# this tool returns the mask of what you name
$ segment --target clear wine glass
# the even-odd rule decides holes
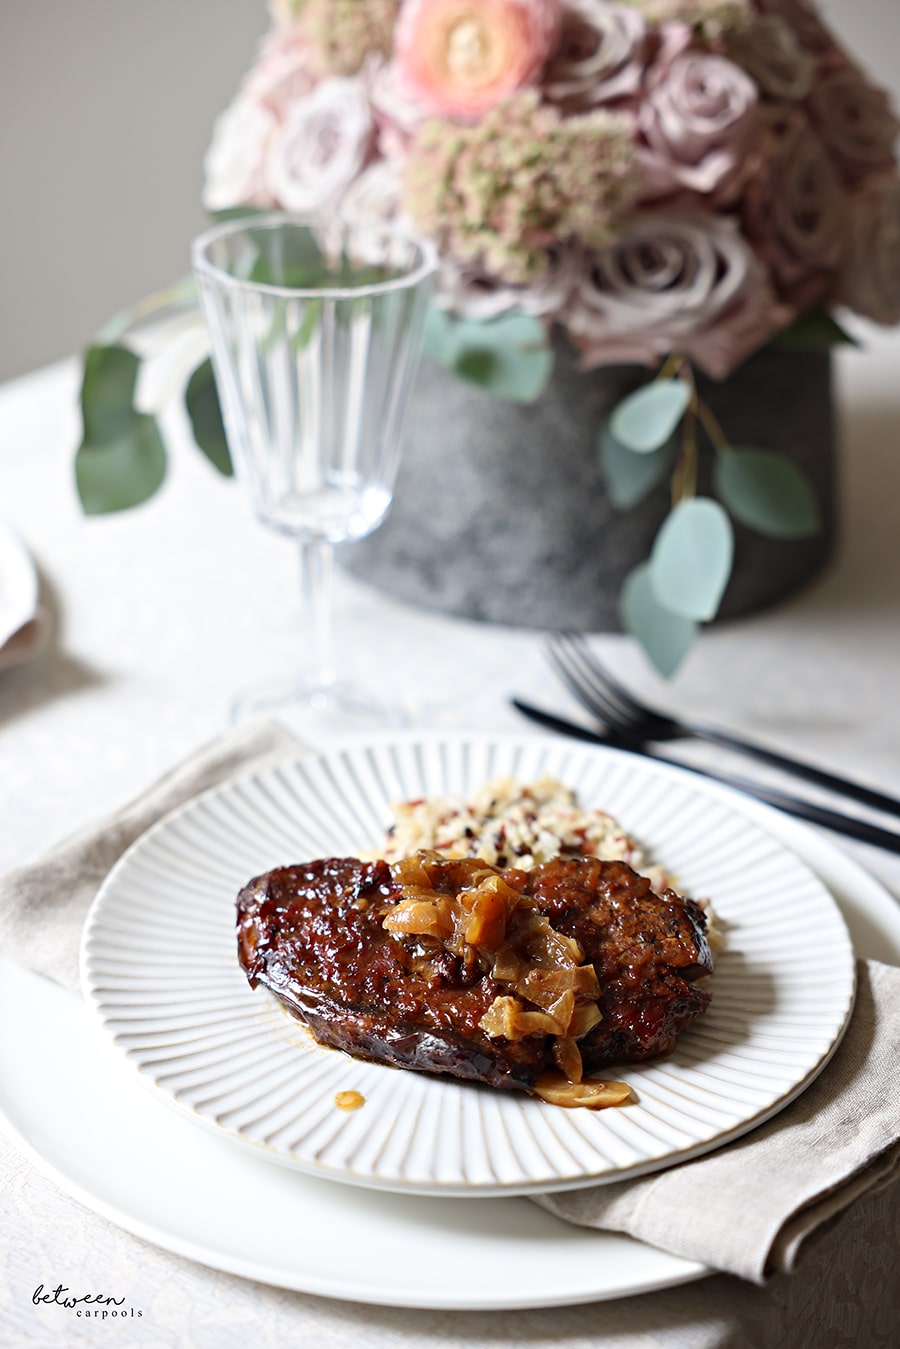
[[[338,676],[333,645],[331,585],[334,544],[364,537],[379,525],[389,508],[400,455],[402,422],[420,351],[429,284],[437,262],[433,246],[395,227],[328,216],[297,218],[279,214],[248,216],[215,227],[193,241],[192,260],[211,337],[212,357],[228,441],[236,470],[260,522],[300,543],[302,631],[306,641],[307,673],[290,684],[251,690],[235,703],[234,717],[303,707],[389,722],[398,717]]]

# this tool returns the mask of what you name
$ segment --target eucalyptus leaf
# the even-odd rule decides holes
[[[698,626],[693,620],[671,612],[658,603],[651,578],[651,565],[645,562],[633,569],[625,579],[620,597],[620,612],[624,628],[637,638],[652,664],[661,675],[668,678],[677,670],[696,637]]]
[[[809,537],[821,531],[821,517],[814,492],[808,479],[799,467],[784,454],[764,450],[737,448],[717,456],[714,470],[716,491],[735,519],[764,535],[775,538],[790,539]]]
[[[195,442],[217,470],[225,476],[233,476],[233,467],[227,442],[212,364],[208,357],[191,375],[185,391],[185,403]]]
[[[291,338],[291,349],[295,354],[305,349],[315,333],[321,320],[323,308],[322,299],[313,298],[308,300],[305,304],[301,321],[296,331]]]
[[[683,617],[697,621],[710,620],[715,616],[731,573],[734,549],[733,528],[726,512],[719,503],[708,498],[694,497],[678,503],[662,525],[654,543],[650,560],[650,575],[656,600],[663,608]]]
[[[610,421],[610,430],[621,446],[635,453],[650,453],[660,448],[670,439],[683,417],[691,398],[691,390],[687,382],[677,378],[656,381],[641,388],[625,398],[613,411]]]
[[[79,448],[75,461],[76,484],[85,514],[99,514],[128,509],[144,502],[156,492],[165,478],[166,454],[156,419],[150,415],[135,413],[121,434],[100,444],[85,440]]]
[[[441,365],[450,367],[455,356],[454,322],[448,313],[434,305],[430,305],[426,313],[423,335],[423,348],[425,353]]]
[[[636,454],[621,445],[607,426],[600,434],[598,444],[600,467],[611,503],[617,510],[628,510],[640,503],[668,476],[674,462],[676,448],[672,439],[657,450],[648,453]]]
[[[456,374],[462,379],[488,389],[499,377],[500,367],[496,353],[488,348],[469,347],[459,353],[453,367]]]
[[[252,217],[267,213],[270,208],[263,208],[246,205],[241,205],[209,212],[211,217],[216,223],[227,223],[233,220]]]
[[[517,402],[530,403],[536,401],[544,391],[552,371],[554,358],[543,326],[537,319],[518,313],[506,314],[485,322],[457,319],[432,306],[427,317],[425,331],[425,351],[458,377],[496,396]]]
[[[125,433],[134,416],[134,395],[141,360],[133,351],[121,345],[93,345],[86,353],[81,393],[81,402],[85,440],[96,446],[113,440]]]
[[[255,235],[255,247],[259,250],[247,278],[257,283],[297,289],[313,289],[335,285],[335,277],[314,231],[309,227],[298,224],[294,228],[262,233]]]
[[[800,351],[805,350],[826,350],[838,345],[848,345],[859,346],[857,340],[850,334],[824,309],[816,308],[802,315],[774,339],[772,345],[779,349]]]

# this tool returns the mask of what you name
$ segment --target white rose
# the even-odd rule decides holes
[[[332,78],[324,81],[309,95],[291,108],[280,131],[272,142],[266,168],[266,184],[273,197],[286,210],[300,213],[331,206],[363,167],[371,146],[374,128],[364,84],[356,79]]]
[[[529,286],[512,286],[475,269],[462,266],[450,259],[444,260],[440,269],[435,297],[436,304],[462,317],[477,321],[485,321],[513,311],[536,317],[555,315],[567,305],[584,265],[580,250],[566,247],[551,255],[549,266],[543,276]]]
[[[341,213],[349,219],[358,219],[377,225],[389,225],[401,219],[402,168],[395,160],[382,160],[368,166],[346,189],[340,199]]]
[[[216,120],[211,143],[204,160],[205,182],[202,201],[208,211],[219,211],[242,205],[266,205],[272,202],[265,189],[264,171],[269,144],[277,128],[277,120],[266,109],[247,99],[238,99]]]

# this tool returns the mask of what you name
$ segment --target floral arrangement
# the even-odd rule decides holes
[[[623,596],[623,618],[661,670],[675,669],[700,623],[714,617],[732,569],[732,517],[777,537],[799,537],[819,527],[815,499],[792,461],[767,450],[736,450],[698,396],[693,368],[720,380],[772,339],[819,345],[847,337],[828,311],[839,304],[884,325],[900,322],[900,183],[894,149],[900,127],[885,94],[867,79],[806,0],[270,0],[273,25],[234,101],[216,124],[205,166],[205,205],[214,215],[274,208],[300,213],[335,207],[381,221],[401,219],[435,239],[442,259],[427,349],[448,368],[498,394],[527,401],[539,397],[552,368],[551,332],[567,334],[586,372],[605,363],[640,363],[656,377],[617,408],[597,447],[612,499],[621,509],[633,506],[671,474],[673,506],[648,563],[631,575]],[[199,444],[221,468],[228,463],[208,362],[188,385],[188,408]],[[123,348],[98,347],[90,352],[84,390],[86,450],[91,398]],[[716,499],[697,497],[697,457],[706,442],[716,450]],[[78,478],[88,509],[107,509],[96,455]],[[135,389],[130,367],[121,389]],[[145,441],[154,429],[134,424]]]
[[[900,183],[893,151],[899,127],[885,95],[867,80],[803,0],[273,0],[274,27],[235,101],[218,122],[206,164],[205,204],[212,211],[248,206],[302,212],[336,205],[386,219],[404,215],[438,242],[444,261],[437,303],[464,318],[484,320],[515,310],[560,325],[581,352],[585,370],[613,360],[655,365],[674,350],[717,379],[815,305],[840,303],[882,323],[900,322]]]

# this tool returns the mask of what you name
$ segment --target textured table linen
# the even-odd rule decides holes
[[[182,420],[171,418],[172,473],[160,497],[132,515],[84,520],[72,488],[71,459],[77,440],[77,368],[70,362],[0,389],[0,471],[4,512],[29,545],[42,573],[42,600],[56,620],[56,637],[44,656],[0,675],[0,873],[32,863],[54,842],[115,811],[199,745],[221,736],[230,697],[266,667],[290,668],[297,640],[291,621],[296,583],[288,545],[259,531],[234,488],[218,479],[188,446]],[[666,1292],[583,1307],[521,1313],[431,1313],[356,1306],[275,1290],[202,1268],[129,1236],[62,1193],[0,1138],[0,1341],[4,1346],[108,1343],[114,1336],[80,1326],[59,1308],[33,1306],[32,1291],[44,1273],[87,1287],[106,1282],[145,1310],[140,1325],[116,1332],[116,1344],[239,1349],[248,1341],[357,1349],[438,1349],[465,1343],[479,1349],[574,1349],[601,1344],[623,1349],[770,1346],[817,1349],[893,1346],[900,1313],[900,1188],[866,1195],[809,1247],[794,1276],[776,1274],[764,1289],[726,1274]],[[895,562],[900,463],[895,448],[900,415],[896,342],[871,340],[867,352],[842,356],[840,382],[845,425],[843,544],[835,566],[817,585],[782,608],[706,632],[672,687],[654,680],[632,645],[612,635],[598,640],[603,656],[648,699],[731,726],[897,792],[900,741],[895,695],[900,671],[900,581]],[[405,608],[338,576],[337,615],[387,686],[415,710],[431,700],[439,709],[420,725],[492,731],[526,729],[505,702],[511,692],[577,716],[545,664],[538,635],[445,620]],[[841,898],[862,955],[898,965],[900,948],[849,895]],[[840,845],[900,894],[900,860],[863,847]],[[735,766],[715,750],[685,744],[677,753],[696,762]]]

